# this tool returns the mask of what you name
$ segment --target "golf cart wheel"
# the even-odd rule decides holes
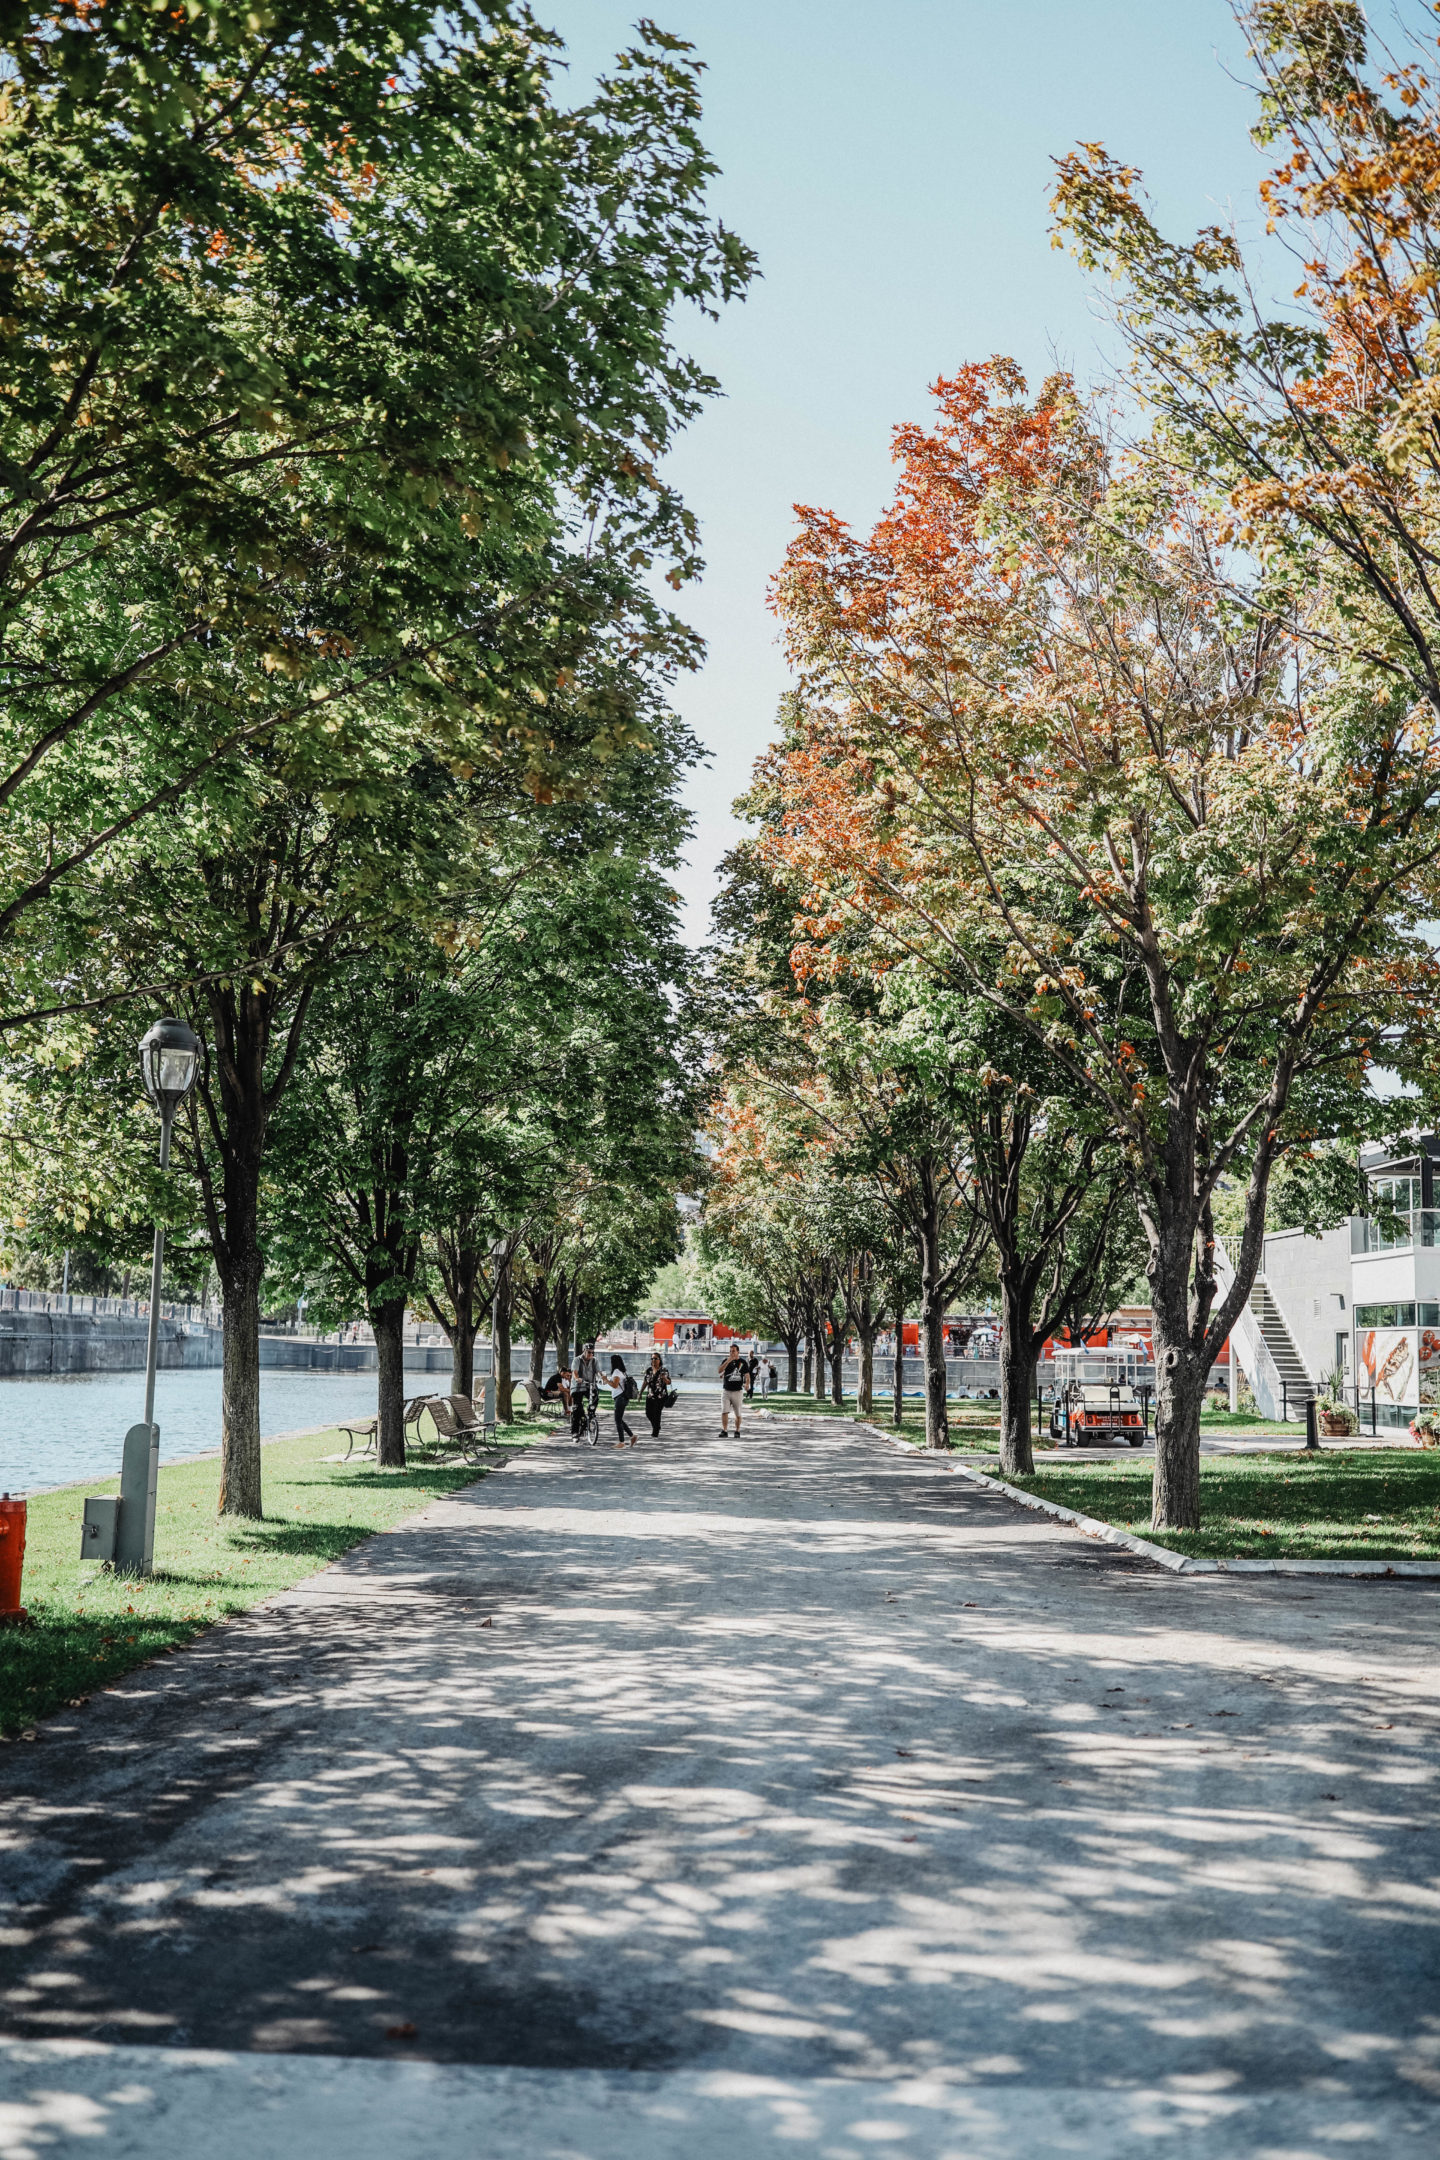
[[[1133,1435],[1129,1437],[1129,1445],[1133,1448],[1141,1448],[1144,1444],[1145,1437],[1143,1433],[1139,1435]]]

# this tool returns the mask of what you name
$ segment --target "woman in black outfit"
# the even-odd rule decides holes
[[[642,1378],[642,1388],[645,1410],[653,1437],[660,1437],[662,1412],[672,1385],[671,1377],[662,1361],[660,1353],[655,1350]]]
[[[617,1353],[611,1357],[611,1369],[606,1382],[612,1392],[613,1410],[617,1436],[616,1446],[622,1448],[628,1443],[632,1448],[636,1443],[636,1437],[625,1417],[626,1406],[636,1391],[629,1380],[624,1362]]]

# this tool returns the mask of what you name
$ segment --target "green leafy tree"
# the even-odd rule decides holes
[[[95,921],[77,904],[36,932],[32,919],[83,870],[186,795],[233,749],[294,728],[315,754],[342,703],[389,682],[454,762],[484,762],[498,738],[520,747],[541,792],[570,772],[557,715],[574,703],[564,636],[536,640],[526,663],[493,645],[505,609],[625,621],[633,651],[685,653],[691,641],[651,598],[640,573],[658,555],[678,582],[694,565],[694,526],[655,463],[712,383],[669,343],[666,318],[679,298],[709,309],[745,286],[749,256],[703,212],[711,164],[698,138],[697,70],[685,47],[651,30],[582,108],[553,99],[554,43],[510,7],[283,3],[167,13],[126,0],[98,8],[66,3],[12,17],[0,117],[0,301],[9,391],[0,420],[0,956],[9,978],[0,1018],[85,999],[65,978]],[[628,709],[602,691],[583,732],[625,740]],[[587,538],[562,570],[552,554],[570,504],[584,514]]]

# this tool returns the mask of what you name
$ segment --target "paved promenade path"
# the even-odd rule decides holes
[[[657,1448],[577,1450],[560,1438],[0,1755],[4,1914],[0,2007],[0,2156],[391,2160],[908,2160],[1115,2160],[1166,2149],[1193,2160],[1375,2153],[1410,2160],[1440,2152],[1440,1583],[1173,1578],[846,1427],[760,1421],[722,1443],[706,1404],[689,1399]]]

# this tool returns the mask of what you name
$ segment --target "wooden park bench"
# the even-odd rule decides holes
[[[341,1423],[336,1428],[347,1437],[347,1449],[343,1460],[348,1462],[357,1453],[362,1458],[376,1454],[378,1446],[378,1415]]]
[[[339,1424],[337,1429],[347,1436],[346,1462],[354,1456],[362,1458],[374,1455],[378,1447],[378,1415]],[[402,1425],[407,1444],[421,1445],[420,1422],[422,1416],[436,1398],[424,1395],[406,1399],[402,1414]]]
[[[437,1437],[448,1446],[456,1446],[465,1460],[475,1462],[483,1460],[483,1450],[494,1442],[495,1424],[477,1413],[470,1399],[463,1396],[450,1395],[429,1398],[427,1407],[436,1428]]]

